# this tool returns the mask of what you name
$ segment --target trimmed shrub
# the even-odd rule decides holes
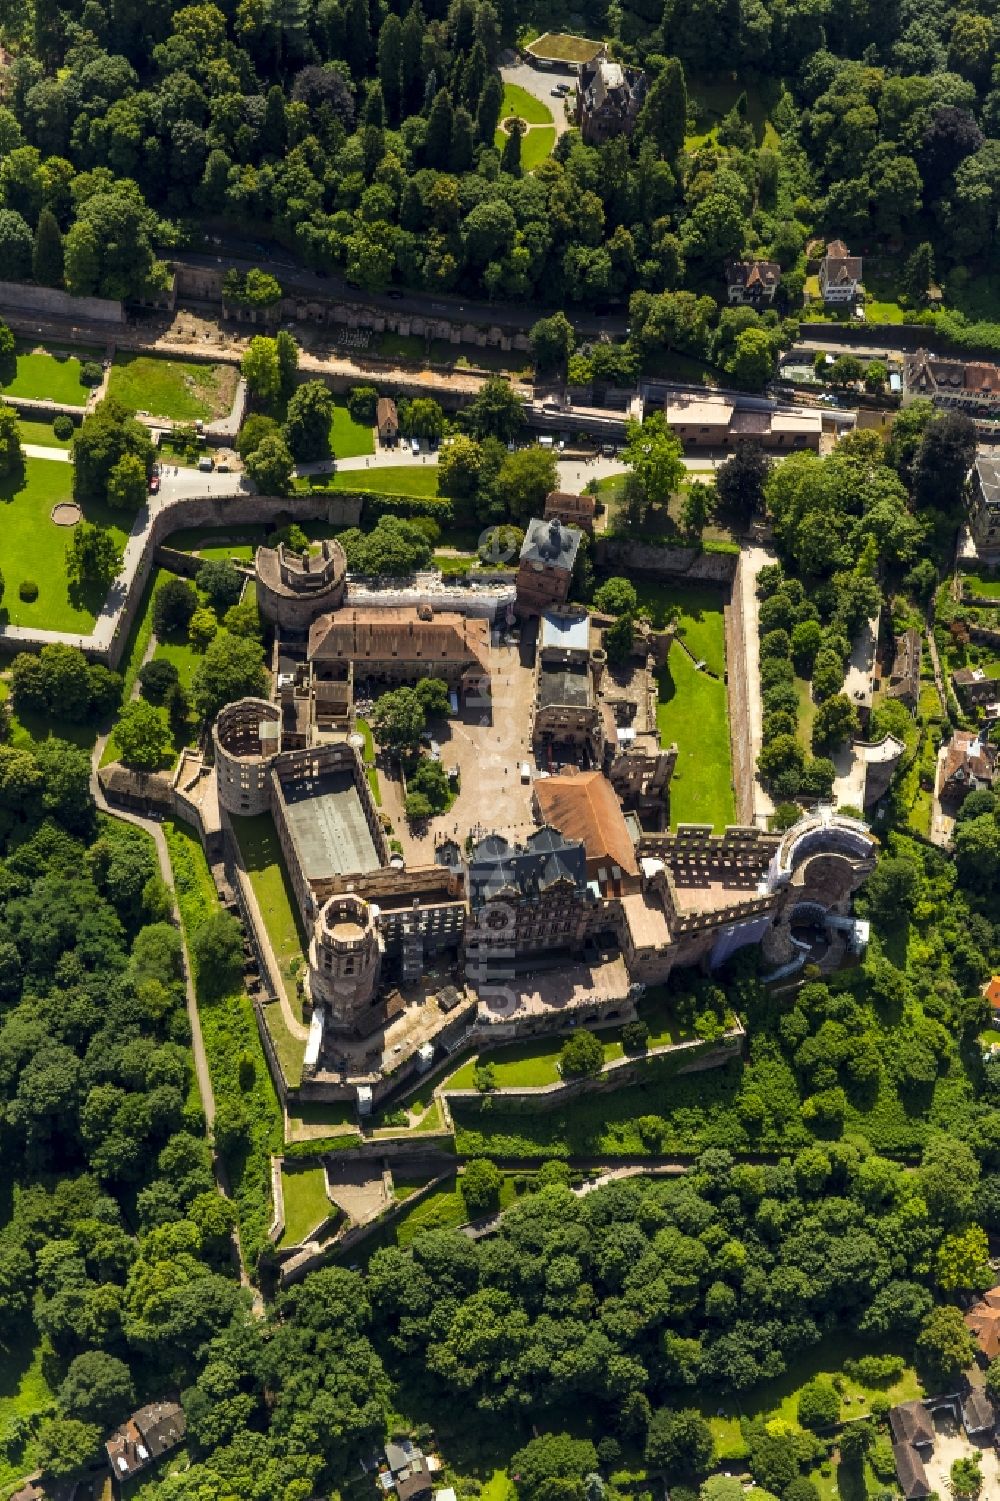
[[[31,579],[25,579],[20,583],[18,592],[21,600],[28,603],[34,602],[38,598],[39,589],[37,583]]]
[[[56,416],[52,424],[55,437],[62,441],[67,441],[72,437],[75,430],[73,419],[67,414],[63,413]]]
[[[99,385],[103,377],[103,372],[101,364],[95,361],[86,361],[81,365],[80,376],[80,383],[89,387],[95,387]]]

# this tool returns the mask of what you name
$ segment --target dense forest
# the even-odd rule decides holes
[[[720,297],[723,260],[744,251],[767,252],[783,267],[782,302],[794,306],[801,292],[809,237],[842,236],[858,250],[912,251],[905,290],[918,308],[936,271],[958,287],[996,252],[1000,175],[1000,90],[995,79],[996,20],[988,3],[961,7],[911,3],[838,8],[828,0],[765,6],[758,0],[681,0],[590,8],[580,20],[648,73],[650,88],[634,134],[589,148],[570,130],[535,172],[522,172],[516,147],[493,145],[504,96],[496,61],[535,17],[513,0],[422,0],[391,6],[384,0],[280,0],[138,6],[128,0],[38,0],[32,7],[10,0],[0,17],[2,39],[12,54],[0,125],[0,257],[7,275],[113,296],[137,297],[163,280],[162,258],[175,246],[200,242],[205,221],[273,237],[318,271],[340,270],[364,289],[390,284],[597,306],[641,290],[660,294],[684,287]],[[700,84],[721,71],[745,86],[716,129],[694,133]]]

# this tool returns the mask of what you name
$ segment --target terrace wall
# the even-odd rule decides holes
[[[596,541],[595,550],[596,566],[628,572],[638,572],[665,579],[683,579],[690,582],[713,583],[729,587],[735,578],[739,554],[701,551],[693,548],[661,546],[613,536]]]
[[[474,1089],[442,1089],[441,1094],[449,1103],[458,1102],[488,1111],[493,1100],[517,1112],[552,1111],[581,1095],[617,1090],[643,1081],[648,1063],[656,1059],[672,1059],[676,1064],[675,1073],[682,1074],[723,1067],[734,1058],[742,1055],[745,1038],[744,1030],[738,1025],[719,1042],[711,1043],[700,1039],[650,1049],[640,1057],[626,1057],[608,1062],[596,1077],[574,1079],[543,1086],[500,1087],[485,1095]]]
[[[0,284],[0,307],[11,307],[23,316],[26,309],[47,316],[122,325],[127,321],[122,301],[89,296],[75,296],[63,291],[17,282],[2,280]]]

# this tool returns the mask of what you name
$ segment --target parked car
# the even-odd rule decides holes
[[[414,437],[411,440],[411,451],[414,456],[420,455],[420,443],[418,438]]]
[[[158,494],[160,489],[160,478],[157,473],[153,473],[150,478],[148,484],[149,493],[152,495]]]

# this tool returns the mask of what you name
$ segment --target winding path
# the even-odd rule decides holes
[[[107,802],[97,774],[108,738],[108,733],[101,733],[94,748],[91,764],[91,792],[98,809],[105,814],[141,829],[153,838],[162,880],[170,893],[173,905],[173,918],[181,939],[187,1011],[191,1030],[191,1043],[197,1087],[210,1138],[215,1116],[215,1099],[204,1044],[193,979],[193,973],[185,935],[174,895],[173,875],[165,836],[159,822],[130,812],[111,808]],[[241,1285],[252,1292],[254,1316],[263,1316],[263,1302],[260,1292],[252,1283],[245,1263],[238,1225],[234,1219],[233,1234],[234,1259],[238,1268]],[[213,1163],[218,1191],[231,1203],[232,1193],[224,1162],[213,1145]]]

